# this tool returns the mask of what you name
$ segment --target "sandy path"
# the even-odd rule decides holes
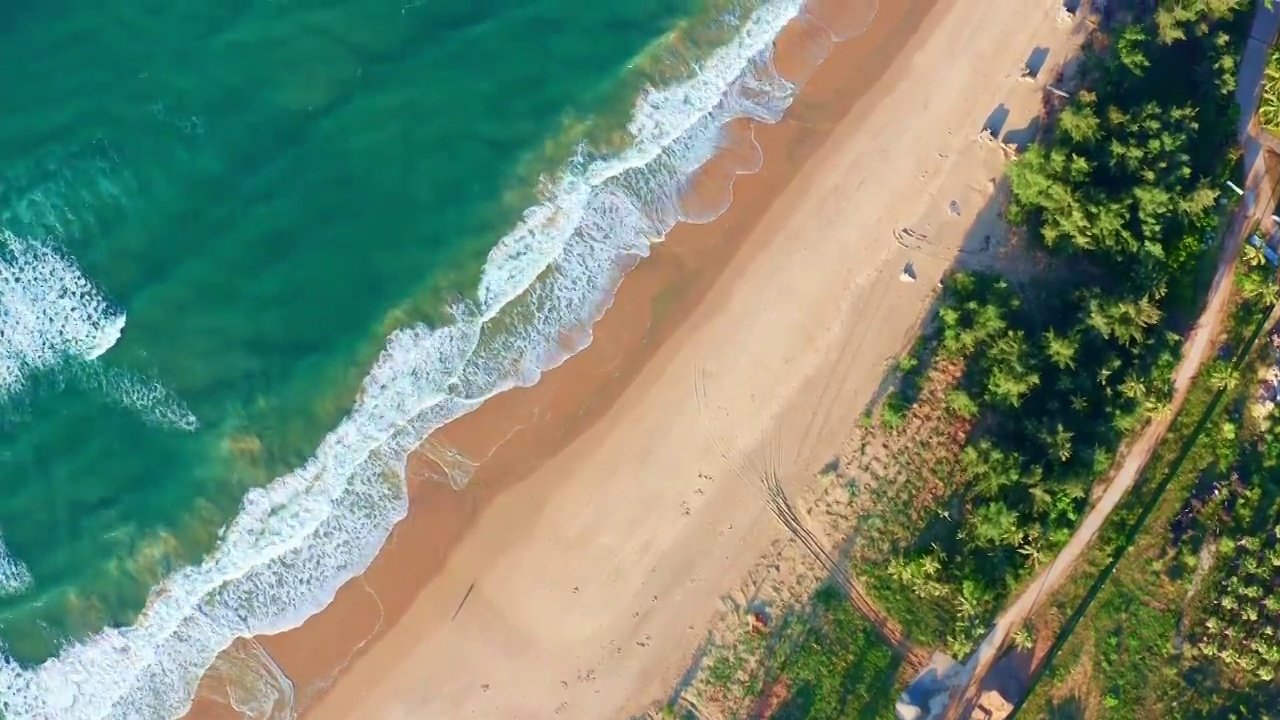
[[[308,718],[579,718],[590,720],[624,717],[666,693],[688,660],[720,602],[779,532],[759,491],[729,473],[719,448],[750,458],[759,437],[776,437],[783,463],[807,474],[828,459],[875,390],[886,362],[910,339],[942,273],[971,234],[972,213],[987,203],[1002,160],[998,149],[974,140],[988,114],[1011,95],[1029,91],[1016,77],[1032,48],[1062,38],[1053,0],[954,0],[933,11],[889,72],[779,195],[713,290],[606,414],[534,475],[493,501],[398,624],[343,673]],[[891,231],[904,225],[929,230],[929,247],[913,252],[896,245]],[[913,261],[918,282],[902,283],[898,276],[906,261]],[[707,406],[698,407],[694,377],[704,378]],[[957,219],[945,209],[956,198],[965,210]],[[1007,128],[1021,127],[1030,115],[1008,119]]]
[[[1205,306],[1182,349],[1182,358],[1174,374],[1174,393],[1168,413],[1147,426],[1122,454],[1114,475],[1099,500],[1052,563],[1048,565],[1001,615],[955,682],[964,683],[943,716],[952,720],[970,715],[985,676],[1014,632],[1038,609],[1042,607],[1071,572],[1113,510],[1137,481],[1184,403],[1196,375],[1215,350],[1233,286],[1236,263],[1244,239],[1257,225],[1258,221],[1276,205],[1275,173],[1269,173],[1257,126],[1250,122],[1258,93],[1251,90],[1261,84],[1261,73],[1249,68],[1259,67],[1276,35],[1276,21],[1280,13],[1260,6],[1242,72],[1237,98],[1242,110],[1243,141],[1249,161],[1244,182],[1246,197],[1235,212],[1224,239],[1220,260]]]

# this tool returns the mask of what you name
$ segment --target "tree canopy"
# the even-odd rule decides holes
[[[1007,217],[1055,257],[1059,269],[1031,286],[1016,286],[996,275],[956,273],[946,280],[931,347],[946,364],[964,366],[959,386],[946,396],[946,410],[975,424],[955,466],[956,488],[948,507],[890,568],[893,578],[920,598],[949,598],[960,617],[950,639],[951,651],[963,653],[983,627],[982,616],[1025,574],[1055,553],[1078,523],[1092,484],[1106,473],[1123,437],[1168,410],[1181,340],[1173,299],[1195,295],[1196,270],[1220,224],[1219,193],[1231,165],[1235,128],[1234,77],[1236,44],[1222,22],[1240,2],[1167,2],[1151,22],[1130,26],[1086,50],[1084,86],[1050,122],[1050,132],[1010,166]]]

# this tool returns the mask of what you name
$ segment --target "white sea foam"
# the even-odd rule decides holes
[[[46,244],[0,231],[0,398],[20,392],[32,374],[61,365],[77,379],[108,400],[135,412],[150,425],[192,431],[199,426],[196,418],[175,394],[155,381],[121,369],[91,363],[112,348],[120,338],[126,323],[126,314],[111,304],[81,273],[73,261]]]
[[[9,719],[172,718],[185,712],[201,674],[233,639],[292,628],[329,603],[338,587],[365,569],[407,507],[403,470],[408,452],[433,430],[477,407],[486,399],[515,386],[527,386],[590,342],[590,326],[605,311],[624,272],[681,219],[679,199],[691,175],[716,151],[724,124],[739,117],[775,122],[790,102],[795,88],[776,74],[771,63],[772,40],[801,10],[801,0],[774,0],[750,13],[730,43],[692,69],[689,80],[643,93],[629,127],[634,139],[629,149],[612,158],[593,158],[587,151],[491,252],[482,276],[478,306],[459,305],[452,324],[438,329],[417,326],[395,331],[373,367],[350,414],[323,441],[308,464],[246,495],[236,518],[223,531],[219,545],[202,564],[178,571],[156,589],[134,626],[107,630],[65,649],[49,661],[29,671],[0,658],[0,711]]]
[[[155,380],[131,371],[96,363],[79,363],[69,368],[74,379],[95,395],[123,409],[134,412],[144,423],[153,427],[193,432],[199,428],[200,422],[178,395]]]
[[[0,230],[0,396],[22,389],[28,374],[70,359],[94,359],[106,352],[119,338],[125,323],[125,313],[113,307],[80,272],[73,262],[43,243],[19,237]]]
[[[32,577],[26,566],[9,553],[3,541],[4,537],[0,536],[0,598],[21,594],[32,584]]]
[[[0,276],[0,398],[21,391],[31,375],[60,363],[90,389],[123,408],[134,411],[149,425],[192,431],[198,427],[198,420],[174,393],[153,380],[128,371],[91,362],[108,352],[122,336],[127,316],[107,300],[68,257],[47,241],[37,241],[11,231],[15,227],[39,237],[96,232],[101,214],[93,209],[123,207],[131,180],[105,146],[96,145],[81,151],[52,157],[0,176]]]

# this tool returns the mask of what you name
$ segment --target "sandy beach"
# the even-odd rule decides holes
[[[264,649],[292,682],[304,718],[568,718],[595,720],[631,717],[670,693],[729,595],[782,533],[754,484],[736,475],[732,467],[774,462],[795,491],[801,491],[835,455],[882,381],[888,362],[909,344],[929,308],[940,277],[956,262],[995,261],[1003,239],[998,212],[999,179],[1007,158],[998,145],[978,140],[985,122],[995,121],[995,135],[1015,145],[1032,137],[1044,80],[1060,62],[1070,28],[1059,23],[1056,0],[901,0],[883,3],[867,33],[836,46],[779,125],[756,129],[765,164],[759,173],[738,178],[730,211],[707,226],[682,226],[631,273],[587,349],[532,388],[502,395],[443,431],[410,462],[411,511],[366,575],[342,587],[334,604],[296,630],[243,643],[207,676],[191,717],[243,717],[227,696],[237,665]],[[803,29],[780,39],[778,65],[784,74],[805,72]],[[448,447],[477,465],[466,489],[454,491],[443,482]],[[1018,79],[1037,47],[1047,52],[1037,85]],[[894,239],[903,227],[915,232],[905,243]]]

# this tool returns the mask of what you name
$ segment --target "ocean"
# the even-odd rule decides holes
[[[772,40],[798,15],[814,37],[833,35],[795,0],[652,0],[603,4],[594,0],[243,0],[111,3],[95,0],[17,0],[0,8],[0,313],[0,713],[6,718],[169,718],[185,713],[200,675],[233,638],[292,628],[329,602],[337,588],[365,568],[408,507],[402,467],[407,453],[436,429],[506,389],[529,384],[582,348],[622,277],[676,222],[706,222],[722,212],[731,192],[691,205],[688,190],[709,158],[729,144],[753,142],[723,128],[737,118],[776,123],[798,87],[772,68]],[[466,484],[469,462],[441,452],[455,487]],[[853,16],[869,21],[875,3],[862,0]]]

